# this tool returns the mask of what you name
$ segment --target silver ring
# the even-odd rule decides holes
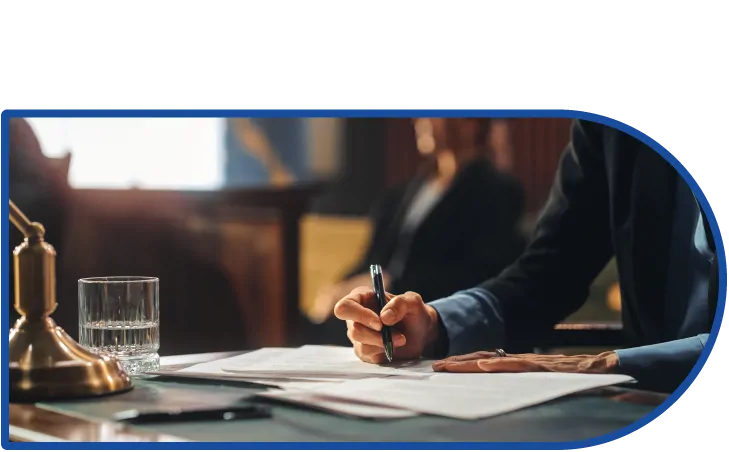
[[[496,349],[495,352],[498,356],[502,358],[507,357],[507,356],[506,352],[502,349]]]

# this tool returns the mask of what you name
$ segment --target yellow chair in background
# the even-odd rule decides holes
[[[365,251],[371,232],[371,223],[368,218],[364,217],[359,218],[315,215],[306,215],[301,222],[301,246],[300,281],[301,293],[300,306],[303,313],[308,314],[318,290],[325,286],[338,281],[348,270],[352,268]]]

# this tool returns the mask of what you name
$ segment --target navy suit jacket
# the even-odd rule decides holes
[[[573,123],[572,142],[562,156],[550,197],[538,223],[535,238],[521,257],[497,277],[476,288],[432,303],[440,315],[446,344],[440,344],[450,355],[499,346],[510,347],[515,350],[539,345],[541,339],[558,323],[581,307],[586,300],[591,283],[612,257],[616,258],[621,288],[625,347],[633,349],[625,353],[626,361],[646,346],[659,347],[647,350],[663,353],[661,359],[649,354],[635,355],[639,362],[631,372],[655,389],[670,391],[685,378],[701,352],[711,326],[716,308],[717,266],[713,239],[706,224],[712,265],[708,296],[709,314],[678,333],[667,327],[667,292],[675,206],[674,199],[678,183],[685,183],[670,164],[644,143],[620,131],[600,124],[578,120]],[[640,367],[648,366],[672,374],[668,377],[645,374]]]

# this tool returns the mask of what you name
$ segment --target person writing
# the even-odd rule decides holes
[[[714,241],[705,217],[690,188],[670,164],[646,144],[614,128],[579,119],[573,123],[571,143],[562,156],[548,202],[538,222],[535,237],[522,255],[498,276],[477,286],[427,304],[413,291],[392,297],[379,316],[375,312],[372,291],[368,288],[357,288],[335,304],[334,315],[347,322],[347,334],[359,359],[368,362],[385,362],[379,331],[383,325],[392,325],[396,359],[435,357],[434,370],[449,372],[537,372],[619,373],[633,376],[642,388],[669,393],[682,383],[697,361],[708,338],[716,309],[718,269]],[[558,323],[583,305],[592,281],[614,255],[620,279],[625,348],[592,355],[567,356],[509,353],[503,351],[534,346]]]
[[[426,158],[417,175],[404,185],[390,189],[373,208],[373,233],[367,248],[359,260],[340,281],[320,290],[309,315],[316,324],[328,321],[336,302],[356,287],[370,284],[369,263],[382,263],[385,285],[391,290],[416,290],[425,300],[434,300],[479,283],[483,279],[496,275],[517,258],[525,248],[526,242],[518,228],[523,209],[523,191],[518,181],[506,172],[510,164],[508,142],[503,121],[491,121],[474,118],[419,118],[412,121],[419,152]],[[337,336],[341,337],[341,322],[332,318]],[[487,157],[487,142],[491,142],[492,159]]]

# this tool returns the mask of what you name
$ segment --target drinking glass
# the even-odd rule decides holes
[[[155,277],[137,277],[121,276],[119,277],[105,277],[83,278],[78,281],[79,319],[79,343],[93,353],[111,355],[117,358],[130,376],[159,369],[159,280]]]

